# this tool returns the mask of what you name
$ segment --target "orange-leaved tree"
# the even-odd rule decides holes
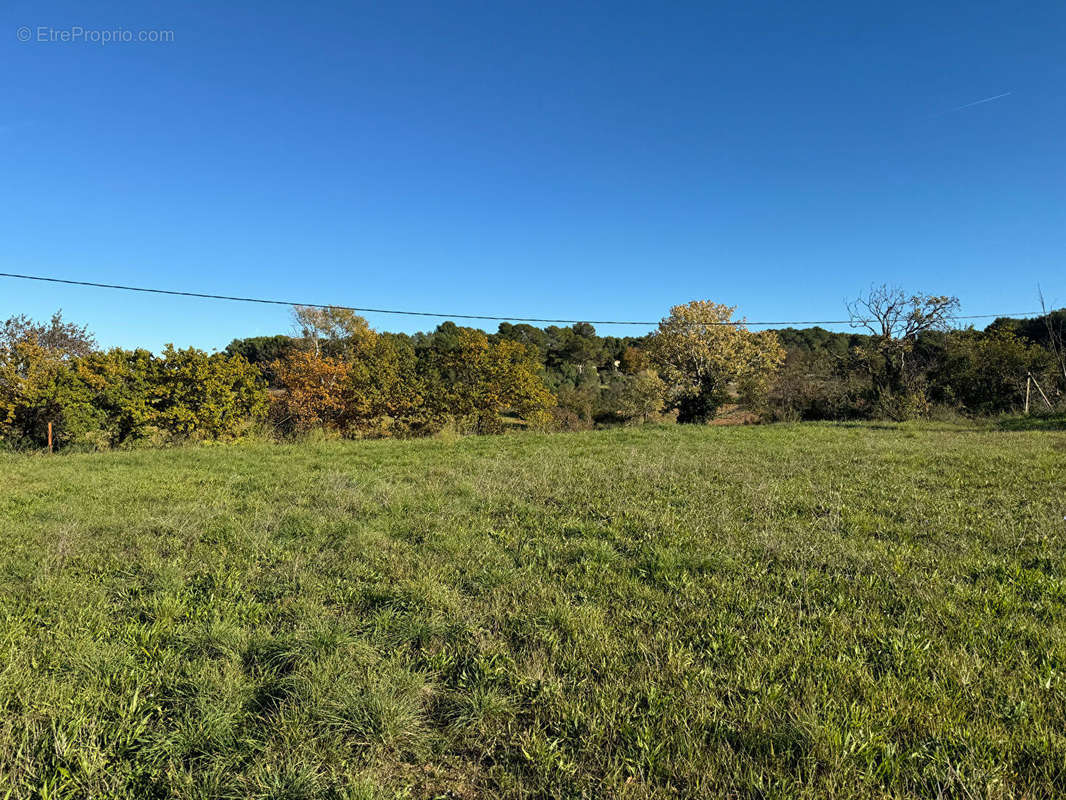
[[[345,397],[350,368],[348,363],[312,350],[295,350],[285,359],[273,363],[272,367],[281,391],[274,396],[272,414],[275,421],[283,430],[290,432],[304,432],[319,427],[339,431],[346,426],[347,408]]]

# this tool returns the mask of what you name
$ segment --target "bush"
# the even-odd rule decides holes
[[[157,360],[152,391],[155,410],[152,422],[173,435],[199,439],[235,439],[249,419],[262,418],[266,410],[265,383],[261,374],[240,355],[228,356],[222,353],[209,354],[194,348],[178,350],[168,343],[162,359]]]
[[[232,439],[240,435],[252,420],[262,417],[266,404],[262,378],[243,358],[167,347],[161,359],[144,350],[93,352],[71,359],[30,342],[20,342],[0,353],[0,437],[15,447],[46,447],[48,422],[52,422],[54,446],[60,448],[100,449],[131,444],[141,439],[156,443],[178,439]]]
[[[870,417],[872,384],[868,376],[850,368],[848,360],[829,353],[795,349],[789,352],[768,395],[768,415],[771,419],[786,421],[813,420],[843,420]]]
[[[930,371],[930,393],[937,402],[960,406],[973,413],[994,414],[1021,410],[1024,406],[1027,374],[1033,373],[1044,388],[1054,385],[1053,361],[1050,353],[1039,346],[1029,343],[1007,330],[997,329],[990,333],[967,330],[954,332],[946,338],[942,360],[937,369]]]
[[[924,392],[920,390],[914,390],[896,393],[884,392],[878,396],[873,407],[873,414],[875,418],[897,421],[905,421],[919,419],[927,415],[930,408],[930,404]]]

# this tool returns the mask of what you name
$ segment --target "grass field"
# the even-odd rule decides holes
[[[256,445],[50,457],[0,456],[0,797],[322,797],[1053,797],[1066,790],[1066,433],[918,426],[809,424],[732,428],[668,427],[547,436],[521,435],[436,441]]]

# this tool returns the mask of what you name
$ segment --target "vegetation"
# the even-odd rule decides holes
[[[378,336],[359,317],[359,334],[335,333],[327,337],[305,336],[303,346],[293,346],[286,358],[271,365],[282,393],[277,401],[275,418],[280,429],[297,433],[317,428],[358,435],[400,435],[438,431],[450,422],[463,432],[496,433],[503,431],[503,414],[509,411],[534,428],[547,426],[554,398],[542,383],[531,348],[510,340],[492,341],[481,331],[458,327],[451,342],[424,350],[420,358],[408,340],[393,336]]]
[[[978,416],[1018,412],[1036,403],[1043,411],[1066,408],[1066,348],[1062,345],[1066,311],[1053,311],[1036,320],[997,320],[984,331],[949,327],[959,303],[954,297],[908,293],[877,286],[850,306],[859,333],[833,333],[820,328],[752,332],[734,317],[736,308],[702,300],[675,306],[654,332],[644,337],[600,337],[588,323],[543,328],[502,323],[494,334],[445,322],[432,331],[411,336],[373,331],[363,318],[344,308],[295,307],[293,335],[234,340],[222,354],[169,348],[157,356],[142,350],[98,352],[90,333],[58,316],[43,325],[17,316],[0,326],[0,448],[43,448],[51,422],[57,448],[84,449],[169,444],[190,439],[232,441],[263,430],[280,439],[318,431],[350,438],[416,437],[450,430],[459,433],[497,433],[512,429],[571,430],[662,422],[883,419],[898,421],[955,415]]]
[[[718,409],[729,397],[729,387],[735,386],[741,399],[750,405],[758,405],[765,396],[771,382],[785,355],[773,331],[752,332],[731,320],[736,308],[704,301],[694,301],[686,305],[675,306],[648,342],[653,359],[661,365],[673,388],[673,401],[679,411],[678,422],[705,422],[713,418]]]
[[[0,796],[11,798],[666,797],[1055,797],[1066,781],[1066,561],[1062,497],[1066,434],[1060,430],[1002,432],[990,426],[817,424],[724,428],[664,426],[576,434],[152,450],[48,457],[0,454]]]
[[[140,442],[158,443],[175,439],[234,439],[255,419],[265,414],[266,400],[263,380],[259,372],[240,356],[207,353],[194,349],[178,350],[169,345],[159,357],[143,350],[99,352],[85,329],[65,323],[57,313],[48,325],[37,325],[21,318],[8,321],[0,338],[0,440],[17,446],[42,447],[48,440],[48,423],[53,423],[55,446],[107,447]]]

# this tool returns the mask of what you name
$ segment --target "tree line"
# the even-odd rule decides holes
[[[1029,381],[1035,383],[1051,405],[1061,404],[1066,390],[1065,309],[1031,320],[998,319],[983,330],[953,326],[959,302],[954,297],[914,294],[884,286],[873,288],[849,307],[857,331],[839,334],[819,328],[752,331],[735,318],[736,308],[703,300],[675,306],[655,331],[642,337],[600,337],[590,323],[546,327],[501,323],[494,334],[446,321],[431,332],[409,335],[375,331],[359,316],[343,308],[295,307],[293,334],[233,340],[221,353],[167,346],[162,352],[98,348],[91,332],[56,315],[44,323],[16,315],[0,326],[0,445],[13,448],[42,448],[51,422],[56,447],[97,449],[200,440],[231,440],[251,435],[298,436],[317,431],[354,438],[428,436],[449,428],[458,433],[499,433],[509,429],[568,430],[657,421],[708,422],[727,408],[741,409],[746,420],[915,418],[942,408],[967,414],[994,414],[1021,410]]]

